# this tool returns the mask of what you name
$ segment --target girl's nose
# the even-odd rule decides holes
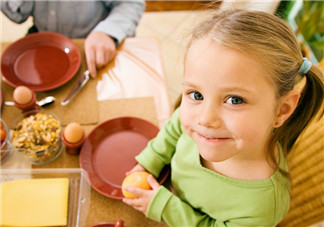
[[[208,128],[217,128],[221,127],[222,122],[216,107],[215,106],[211,106],[205,105],[201,110],[200,114],[199,112],[198,124],[201,126]]]

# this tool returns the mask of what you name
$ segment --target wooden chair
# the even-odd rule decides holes
[[[291,177],[291,198],[290,209],[284,220],[278,225],[281,227],[305,227],[319,222],[324,220],[324,118],[322,115],[320,119],[321,120],[312,122],[302,135],[299,138],[294,147],[288,155],[287,160]],[[324,71],[324,59],[320,64],[320,68]]]

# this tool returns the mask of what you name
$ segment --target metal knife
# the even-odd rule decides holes
[[[74,86],[66,97],[61,103],[62,106],[66,105],[70,102],[72,98],[74,98],[77,93],[81,90],[81,88],[85,86],[85,85],[88,81],[90,77],[90,74],[88,70],[86,70],[82,75],[80,78]]]

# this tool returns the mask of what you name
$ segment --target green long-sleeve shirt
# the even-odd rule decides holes
[[[230,227],[239,226],[275,226],[284,216],[288,212],[289,206],[289,182],[287,178],[282,175],[280,171],[276,171],[271,177],[265,180],[250,181],[233,179],[221,175],[206,168],[201,165],[200,158],[197,148],[194,142],[184,131],[179,120],[179,111],[177,110],[172,117],[161,130],[155,139],[151,140],[148,145],[136,158],[139,163],[154,175],[158,176],[163,167],[167,164],[171,164],[171,180],[175,195],[163,186],[160,187],[148,207],[146,216],[157,221],[164,221],[170,226],[226,226]],[[279,165],[281,169],[288,170],[281,149],[280,151]]]

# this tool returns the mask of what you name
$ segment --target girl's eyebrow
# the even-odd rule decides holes
[[[232,87],[222,87],[221,90],[227,92],[239,92],[248,93],[252,93],[252,91],[248,89],[241,87],[234,86]]]
[[[224,92],[236,92],[249,93],[253,93],[252,90],[247,89],[242,87],[234,86],[230,86],[228,87],[220,87],[220,90]],[[181,84],[184,86],[186,86],[195,88],[199,88],[201,87],[188,81],[185,81]]]
[[[198,86],[197,85],[192,83],[188,81],[184,81],[182,84],[183,86],[196,87],[200,87]]]

